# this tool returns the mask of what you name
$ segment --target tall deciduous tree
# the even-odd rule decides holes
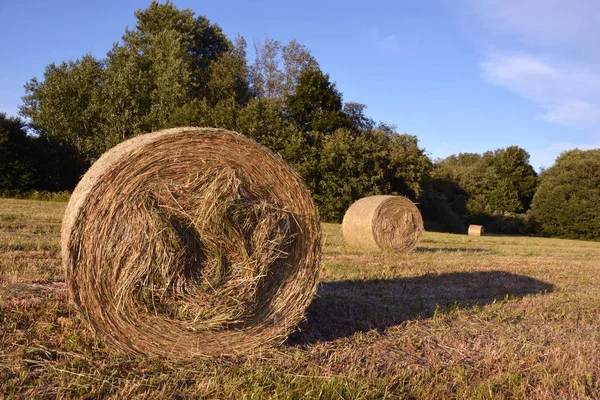
[[[293,39],[286,45],[282,45],[280,41],[275,40],[265,37],[263,42],[254,42],[255,56],[254,63],[250,69],[251,83],[256,98],[267,98],[281,103],[285,102],[286,98],[294,93],[303,72],[308,69],[317,69],[319,65],[307,48]]]
[[[228,51],[225,51],[218,55],[209,65],[207,87],[211,104],[215,104],[224,100],[232,100],[239,105],[246,105],[251,97],[246,54],[246,42],[243,37],[238,36]]]
[[[268,38],[261,44],[256,43],[254,64],[248,67],[245,40],[239,36],[232,44],[216,25],[203,16],[196,17],[191,10],[180,10],[171,3],[152,1],[147,9],[136,11],[136,26],[127,30],[102,61],[88,55],[79,60],[48,66],[43,81],[33,79],[28,83],[22,111],[40,135],[37,142],[47,148],[43,158],[55,173],[47,176],[47,181],[57,182],[57,187],[64,188],[64,182],[75,182],[81,172],[105,150],[132,136],[169,127],[187,125],[223,127],[236,130],[256,140],[282,156],[302,177],[313,194],[325,220],[339,220],[351,202],[369,194],[386,193],[402,194],[417,199],[422,193],[422,182],[429,174],[431,163],[414,136],[397,134],[393,125],[377,124],[364,113],[366,106],[356,103],[343,104],[341,94],[306,48],[293,39],[286,45]],[[74,166],[75,174],[64,174],[65,165]]]
[[[287,97],[286,105],[287,109],[287,117],[300,131],[316,131],[329,134],[338,129],[350,127],[350,123],[349,118],[342,112],[342,96],[334,84],[330,82],[329,75],[325,74],[319,69],[307,69],[302,72],[298,83],[293,94]]]
[[[368,132],[374,129],[376,125],[374,120],[370,118],[365,115],[365,110],[367,106],[363,104],[355,102],[346,102],[343,107],[343,113],[348,117],[349,121],[349,128],[354,132]]]
[[[536,172],[529,162],[530,156],[525,150],[517,146],[510,146],[506,148],[495,150],[493,154],[494,158],[494,167],[500,179],[509,182],[516,194],[517,200],[519,204],[513,208],[519,210],[516,212],[523,212],[529,209],[537,186],[538,180]]]
[[[209,65],[222,53],[230,49],[230,43],[218,25],[212,23],[204,16],[196,17],[194,12],[189,9],[180,10],[169,1],[163,4],[153,0],[147,9],[136,11],[137,24],[135,30],[127,30],[123,38],[123,46],[140,51],[143,55],[148,54],[149,61],[154,62],[158,59],[152,57],[152,47],[156,46],[155,37],[163,35],[167,32],[174,32],[175,36],[185,50],[186,57],[185,62],[189,63],[192,95],[196,97],[203,95],[207,87]]]
[[[127,29],[120,42],[115,44],[104,62],[87,55],[80,60],[48,65],[42,82],[33,78],[26,86],[26,93],[21,113],[28,118],[35,129],[76,148],[88,162],[92,161],[108,148],[134,135],[172,126],[189,124],[197,109],[196,105],[214,96],[230,96],[229,90],[237,91],[234,98],[242,102],[245,95],[245,64],[241,61],[245,56],[241,47],[234,47],[218,27],[203,16],[195,17],[191,10],[180,10],[169,2],[163,4],[153,1],[148,8],[136,12],[137,23],[134,29]],[[222,63],[231,68],[226,77],[220,72]],[[236,80],[232,76],[235,72],[242,78]]]
[[[127,29],[120,43],[116,44],[107,56],[107,94],[105,106],[110,117],[105,128],[114,137],[123,139],[141,133],[186,123],[194,112],[192,102],[206,100],[224,88],[216,88],[211,92],[210,81],[218,78],[214,64],[220,56],[229,52],[233,47],[219,27],[203,16],[195,17],[192,10],[178,10],[170,1],[163,4],[153,1],[147,9],[136,11],[137,24],[134,30]]]
[[[319,68],[319,65],[307,48],[294,39],[292,39],[289,43],[282,48],[282,58],[284,66],[284,74],[283,91],[280,98],[284,99],[294,93],[300,81],[303,72],[309,70],[315,70]]]
[[[252,67],[251,74],[252,87],[257,98],[265,98],[282,100],[283,84],[283,80],[284,74],[280,67],[280,61],[281,45],[280,41],[275,40],[265,37],[264,42],[254,42],[255,59]]]
[[[103,83],[105,71],[103,63],[89,54],[80,59],[62,63],[58,65],[50,64],[46,67],[43,82],[34,78],[24,86],[26,93],[23,99],[23,104],[20,109],[20,114],[30,119],[32,127],[42,134],[51,136],[64,143],[68,143],[76,148],[83,158],[90,160],[96,159],[106,148],[100,144],[103,140],[103,111],[102,107]]]

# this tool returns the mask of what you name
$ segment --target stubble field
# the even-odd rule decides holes
[[[61,218],[67,203],[0,199],[0,397],[13,398],[245,398],[321,398],[325,399],[380,398],[438,399],[443,398],[525,398],[529,399],[600,398],[600,243],[521,237],[473,237],[427,232],[413,254],[369,253],[348,249],[343,243],[339,224],[323,224],[326,236],[320,287],[303,323],[284,345],[249,357],[237,358],[175,360],[123,355],[108,348],[87,329],[70,304],[61,267],[59,242]]]

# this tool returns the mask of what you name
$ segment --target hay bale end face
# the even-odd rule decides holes
[[[309,192],[288,165],[265,148],[238,134],[224,130],[204,128],[178,128],[139,136],[118,145],[103,155],[87,172],[71,196],[62,227],[62,256],[71,297],[93,330],[110,344],[127,352],[165,356],[212,356],[245,354],[283,341],[301,319],[316,290],[321,250],[321,226]]]
[[[399,252],[408,252],[414,250],[418,244],[424,230],[422,217],[417,207],[408,199],[402,196],[381,195],[362,198],[354,203],[346,212],[342,224],[343,235],[347,244],[353,247],[369,250],[389,250]]]
[[[484,231],[484,227],[480,225],[470,225],[468,229],[468,235],[471,236],[483,236],[485,232]]]

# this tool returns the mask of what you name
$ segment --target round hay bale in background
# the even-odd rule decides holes
[[[113,345],[125,351],[156,355],[195,356],[233,355],[251,352],[284,340],[301,319],[316,290],[321,248],[321,226],[309,191],[286,163],[262,146],[238,134],[224,130],[204,128],[177,128],[139,136],[118,145],[103,155],[87,172],[71,196],[62,225],[62,258],[72,299],[93,330]]]
[[[484,234],[484,227],[480,225],[470,225],[468,229],[468,235],[471,236],[483,236]]]
[[[367,250],[390,250],[400,252],[412,251],[418,244],[424,230],[422,217],[417,207],[408,199],[402,196],[378,195],[363,198],[357,201],[347,210],[343,219],[342,228],[344,238],[348,245]]]

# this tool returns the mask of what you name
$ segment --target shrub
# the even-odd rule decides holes
[[[532,207],[532,215],[539,226],[540,233],[545,236],[584,239],[600,239],[600,149],[587,151],[574,150],[563,153],[559,156],[554,165],[542,173],[542,180],[533,200]]]

